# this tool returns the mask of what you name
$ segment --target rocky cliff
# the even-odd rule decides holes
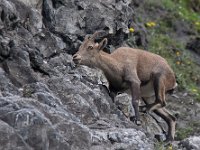
[[[132,18],[135,14],[135,7],[138,7],[140,2],[109,0],[110,1],[87,0],[83,1],[79,0],[0,0],[0,149],[21,150],[33,149],[38,150],[112,150],[122,149],[127,150],[150,149],[154,149],[155,145],[154,135],[165,138],[161,126],[167,127],[159,118],[155,119],[153,115],[142,114],[143,123],[141,127],[137,126],[124,115],[125,112],[118,109],[119,105],[128,105],[126,101],[131,97],[124,95],[120,95],[116,98],[122,102],[118,105],[113,103],[107,90],[107,82],[101,71],[82,66],[77,68],[73,65],[71,54],[76,52],[86,34],[90,34],[97,30],[102,29],[106,30],[109,34],[109,43],[107,50],[112,51],[114,47],[122,46],[127,39],[131,23],[135,28],[140,29],[135,35],[136,45],[146,47],[147,45],[146,32],[143,26],[137,21],[133,21]],[[177,98],[171,98],[170,102]]]

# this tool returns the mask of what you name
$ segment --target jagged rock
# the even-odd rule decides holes
[[[77,120],[71,115],[65,111],[58,107],[49,107],[33,99],[24,99],[16,96],[12,97],[1,98],[0,109],[1,115],[0,119],[3,121],[8,123],[8,125],[15,129],[16,133],[20,136],[25,144],[35,149],[73,149],[73,147],[87,149],[89,148],[89,144],[90,137],[89,130],[85,127],[77,122],[74,122],[73,119]],[[7,145],[1,145],[1,149],[2,148]],[[74,131],[77,134],[73,134]],[[11,142],[13,141],[8,141]]]
[[[58,55],[62,52],[63,52],[66,47],[66,45],[62,40],[62,39],[54,35],[48,31],[43,31],[41,32],[35,36],[34,37],[32,40],[32,41],[29,46],[31,47],[35,47],[37,49],[33,51],[35,51],[37,50],[39,54],[43,54],[41,55],[45,58],[55,57],[53,56]]]
[[[13,48],[12,51],[12,56],[11,60],[8,59],[3,62],[3,67],[6,72],[9,76],[9,77],[14,84],[19,87],[25,84],[35,82],[37,81],[37,77],[35,76],[33,71],[30,66],[30,62],[28,57],[29,57],[27,52],[22,50],[18,48]]]
[[[68,52],[73,53],[76,51],[85,34],[90,34],[97,30],[107,29],[110,34],[116,35],[114,40],[111,40],[111,44],[116,46],[122,44],[124,39],[127,39],[127,35],[128,31],[128,22],[131,18],[133,12],[132,8],[128,6],[131,1],[116,1],[114,0],[101,2],[99,1],[89,1],[91,0],[83,1],[79,1],[81,0],[76,1],[72,0],[68,1],[64,0],[60,1],[53,1],[45,0],[43,10],[44,18],[44,22],[47,27],[53,32],[60,35],[67,44],[67,46],[71,48]]]
[[[11,42],[9,38],[3,38],[1,35],[0,38],[0,61],[3,61],[4,59],[9,57],[10,53],[10,44]]]
[[[103,148],[101,149],[110,150],[114,150],[118,148],[122,149],[139,150],[145,149],[149,150],[153,149],[153,147],[146,138],[146,136],[143,132],[137,131],[134,129],[128,129],[118,128],[116,131],[116,129],[101,131],[93,131],[92,136],[93,145],[91,149],[97,150]],[[103,143],[108,146],[102,148],[98,147],[99,143]],[[109,144],[108,142],[109,141],[113,144]],[[134,147],[132,146],[130,145],[134,145]]]
[[[192,136],[194,137],[190,137],[180,142],[180,145],[183,147],[181,148],[185,148],[187,150],[198,150],[200,147],[200,137],[196,136]]]
[[[128,117],[128,118],[134,116],[134,110],[131,103],[131,98],[128,94],[124,93],[122,94],[117,95],[115,99],[115,103],[124,114],[124,115]]]
[[[6,97],[7,96],[16,95],[20,95],[20,91],[19,90],[16,86],[15,87],[7,76],[5,72],[1,67],[0,69],[0,88],[1,86],[0,92],[0,96]]]
[[[198,54],[199,56],[200,54],[200,37],[195,37],[197,38],[192,39],[187,43],[186,48],[190,50],[192,50]]]
[[[21,150],[25,149],[30,150],[33,149],[27,145],[24,141],[19,134],[16,133],[15,129],[10,126],[6,123],[1,120],[0,121],[0,134],[1,138],[0,142],[1,146],[0,148],[7,149],[14,149]]]
[[[167,128],[166,125],[166,123],[159,117],[152,113],[147,114],[141,113],[142,124],[142,128],[146,130],[147,135],[151,135],[151,134],[155,135],[156,139],[158,139],[160,141],[164,141],[166,138],[165,132]],[[115,101],[116,106],[119,108],[126,117],[131,119],[135,115],[134,113],[134,109],[131,104],[131,96],[125,93],[124,93],[116,96]],[[144,105],[141,101],[141,104],[139,105]]]
[[[18,0],[24,3],[25,5],[39,9],[41,9],[41,6],[43,2],[43,0]]]

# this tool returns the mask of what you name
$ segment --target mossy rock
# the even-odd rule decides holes
[[[190,40],[190,42],[188,42],[186,48],[190,50],[194,50],[193,51],[200,55],[200,37],[196,37],[196,38]]]

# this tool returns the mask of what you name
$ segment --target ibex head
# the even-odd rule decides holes
[[[95,60],[99,55],[100,50],[103,50],[104,48],[107,44],[107,38],[105,38],[99,43],[95,42],[95,39],[100,36],[106,32],[102,31],[97,31],[91,36],[86,36],[77,53],[73,55],[73,60],[76,64],[80,64],[90,66],[94,63]]]

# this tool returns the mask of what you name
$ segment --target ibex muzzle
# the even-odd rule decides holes
[[[81,60],[81,56],[79,54],[75,54],[74,56],[73,54],[73,60],[75,64],[80,64]]]

